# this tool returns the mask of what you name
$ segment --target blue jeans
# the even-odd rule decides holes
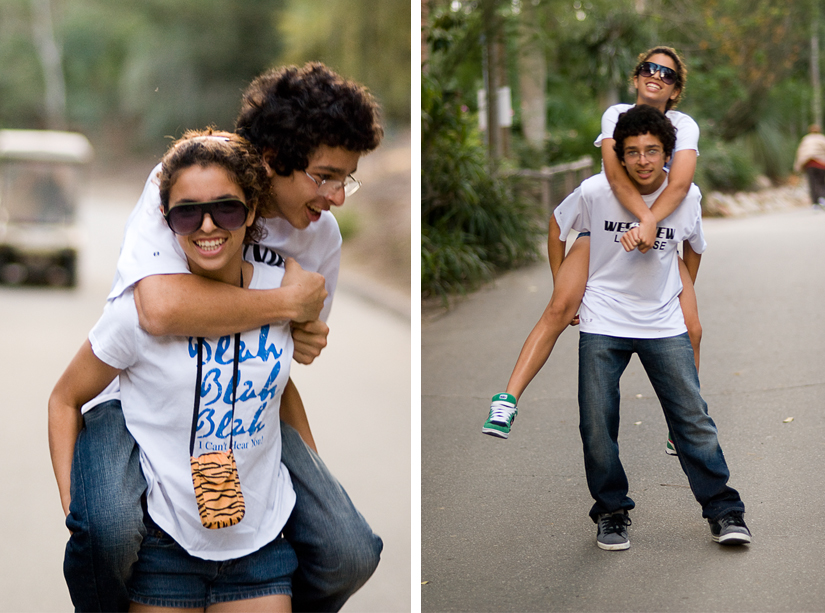
[[[84,414],[84,426],[77,440],[72,467],[71,503],[66,525],[73,533],[66,547],[64,573],[73,603],[78,611],[127,611],[129,601],[126,585],[145,533],[140,499],[146,487],[140,467],[137,446],[126,428],[119,401],[109,401]],[[283,532],[298,556],[299,567],[293,578],[293,611],[337,611],[371,576],[378,564],[383,543],[355,508],[344,490],[317,455],[304,444],[297,431],[281,421],[283,450],[282,460],[290,472],[298,501]]]
[[[595,523],[599,514],[632,509],[636,505],[628,496],[628,481],[620,460],[618,443],[620,392],[619,381],[633,353],[637,353],[660,401],[682,467],[696,500],[701,504],[703,517],[713,521],[731,511],[744,511],[744,506],[737,491],[728,486],[729,471],[717,437],[717,428],[707,412],[707,406],[701,396],[692,347],[687,333],[674,337],[651,339],[633,339],[581,333],[579,344],[579,391],[580,425],[588,487],[595,502],[589,513]]]

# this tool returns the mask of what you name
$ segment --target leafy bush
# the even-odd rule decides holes
[[[758,173],[754,160],[742,140],[730,143],[719,140],[711,141],[703,140],[700,144],[700,150],[694,182],[706,193],[713,190],[727,192],[742,191],[753,187]]]
[[[507,183],[490,173],[485,150],[475,124],[475,117],[462,109],[457,97],[443,90],[438,82],[426,74],[422,79],[422,292],[425,296],[438,295],[445,299],[449,293],[463,292],[490,278],[495,270],[506,269],[537,258],[537,239],[541,232],[536,216],[530,205],[515,198]]]

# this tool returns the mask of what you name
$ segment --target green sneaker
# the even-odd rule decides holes
[[[678,453],[673,443],[672,436],[670,432],[668,432],[668,436],[666,446],[666,454],[677,457]]]
[[[505,439],[508,438],[512,424],[518,411],[516,405],[516,400],[513,395],[506,393],[501,393],[493,396],[491,404],[489,416],[482,429],[483,433]]]

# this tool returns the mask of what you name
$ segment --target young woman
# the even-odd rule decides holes
[[[687,70],[681,58],[672,48],[659,46],[642,53],[630,79],[637,91],[636,104],[646,104],[665,112],[677,130],[677,141],[668,175],[668,186],[649,209],[628,178],[614,150],[613,130],[620,114],[634,105],[620,104],[609,107],[602,117],[602,132],[595,144],[601,148],[603,168],[614,193],[625,208],[639,219],[639,225],[622,236],[622,244],[628,252],[635,248],[645,252],[655,245],[656,224],[672,213],[686,196],[692,182],[698,154],[699,127],[692,118],[674,110],[684,92]],[[517,402],[526,387],[546,362],[559,335],[569,325],[578,323],[576,315],[583,296],[588,274],[589,256],[589,238],[581,236],[564,257],[564,241],[555,218],[551,217],[548,240],[548,249],[554,282],[554,291],[548,306],[525,342],[504,392],[493,396],[489,416],[482,429],[484,433],[506,439],[517,412]],[[680,301],[690,336],[698,370],[701,329],[692,278],[681,259],[680,268],[683,288]],[[673,446],[668,442],[667,450],[670,454]]]
[[[288,472],[281,462],[279,403],[289,376],[293,345],[288,323],[264,326],[242,334],[212,338],[150,335],[140,327],[132,289],[107,304],[103,315],[55,387],[49,402],[49,435],[52,460],[64,510],[68,514],[71,498],[70,481],[72,454],[82,422],[81,408],[119,374],[124,420],[140,451],[140,464],[147,483],[144,518],[147,533],[128,586],[133,611],[170,609],[291,611],[291,576],[297,566],[296,554],[281,534],[296,500]],[[264,165],[254,147],[236,134],[208,131],[186,133],[164,156],[160,178],[161,209],[193,274],[243,288],[277,287],[285,269],[243,260],[244,245],[260,239],[264,216],[271,216],[274,205]],[[209,472],[214,465],[224,470],[218,475]]]

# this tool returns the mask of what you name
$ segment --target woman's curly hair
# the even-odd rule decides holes
[[[340,147],[353,152],[366,153],[376,149],[384,133],[379,121],[379,107],[374,98],[365,87],[343,78],[321,63],[313,62],[300,67],[290,66],[273,69],[257,77],[244,92],[242,107],[236,121],[236,132],[261,149],[272,149],[275,158],[267,161],[276,173],[286,177],[294,171],[307,169],[310,156],[322,145]]]
[[[675,49],[665,46],[657,46],[639,54],[637,64],[632,73],[630,79],[632,84],[634,79],[639,75],[641,69],[641,65],[649,60],[649,58],[656,54],[662,54],[666,55],[672,59],[675,65],[675,70],[677,77],[675,84],[678,91],[677,96],[673,99],[667,101],[666,110],[674,109],[682,99],[686,86],[688,71],[684,61],[679,55]]]
[[[169,211],[169,195],[180,173],[184,170],[193,166],[207,167],[216,166],[226,171],[230,177],[242,190],[247,206],[255,211],[255,222],[247,228],[244,243],[258,242],[265,236],[264,218],[274,216],[276,209],[270,187],[270,181],[260,153],[245,139],[236,134],[220,131],[210,127],[203,130],[190,130],[172,144],[162,159],[162,168],[159,174],[161,203],[165,212]]]

